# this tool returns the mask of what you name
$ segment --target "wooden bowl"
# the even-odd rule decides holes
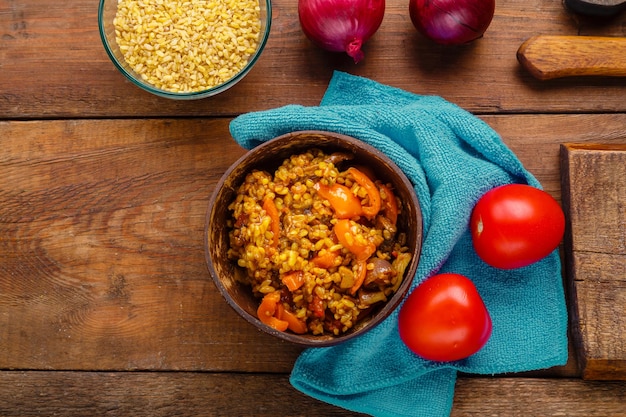
[[[416,271],[420,254],[423,229],[422,218],[418,200],[412,185],[401,170],[383,153],[357,139],[336,133],[317,131],[302,131],[287,134],[268,141],[251,150],[237,161],[227,170],[218,183],[211,197],[206,217],[205,236],[205,256],[209,271],[217,287],[229,305],[245,319],[259,329],[278,338],[301,345],[312,347],[330,346],[361,335],[374,327],[387,317],[399,304],[408,291]],[[227,206],[234,200],[238,188],[246,176],[253,168],[266,170],[271,173],[289,156],[300,153],[311,148],[318,148],[328,153],[342,151],[352,153],[355,157],[352,162],[372,168],[380,180],[393,184],[396,197],[402,201],[402,210],[397,223],[399,232],[406,232],[407,242],[412,258],[402,283],[396,293],[385,303],[380,306],[346,333],[340,336],[307,334],[303,335],[278,331],[264,324],[257,318],[256,313],[260,300],[254,297],[250,287],[239,282],[235,279],[238,266],[226,256],[229,246],[227,219],[231,216]]]

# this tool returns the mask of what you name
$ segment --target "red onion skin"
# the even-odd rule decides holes
[[[495,9],[495,0],[410,0],[409,7],[409,13],[413,24],[421,34],[437,43],[444,45],[458,45],[468,43],[482,37],[492,20]]]
[[[385,0],[298,0],[298,11],[301,28],[306,36],[315,44],[323,49],[335,52],[346,52],[357,63],[365,57],[360,47],[379,29],[383,19],[385,8]]]

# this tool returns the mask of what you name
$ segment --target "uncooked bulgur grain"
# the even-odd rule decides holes
[[[217,86],[232,78],[243,69],[257,48],[261,29],[259,0],[119,0],[114,23],[117,43],[128,65],[147,82],[162,90],[179,93],[195,92]]]
[[[399,287],[411,257],[405,244],[405,235],[397,230],[395,220],[401,209],[401,202],[394,198],[391,185],[376,181],[370,172],[364,181],[362,172],[353,168],[339,169],[343,165],[350,164],[351,155],[341,154],[328,155],[320,150],[314,149],[286,159],[273,174],[256,170],[247,175],[234,200],[228,207],[231,212],[229,257],[246,271],[244,281],[261,300],[258,315],[261,320],[277,329],[303,333],[340,335],[348,331],[374,307],[385,302]],[[325,188],[344,191],[351,194],[354,214],[343,213],[336,200],[325,195]],[[367,208],[378,207],[375,215],[366,215]]]

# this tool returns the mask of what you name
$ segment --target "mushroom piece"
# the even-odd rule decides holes
[[[325,161],[333,164],[336,165],[344,161],[351,160],[354,158],[354,155],[349,153],[343,152],[334,152],[325,159]]]
[[[363,285],[364,287],[372,290],[386,287],[391,283],[397,272],[392,266],[392,264],[386,260],[375,257],[369,260],[368,263],[374,266],[371,270],[368,265],[367,273]]]
[[[383,302],[387,301],[387,297],[383,291],[367,291],[363,289],[359,289],[358,296],[359,304],[361,308],[366,307],[370,307],[370,306],[379,302]]]

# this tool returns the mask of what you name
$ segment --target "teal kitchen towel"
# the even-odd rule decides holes
[[[405,347],[399,337],[397,327],[397,310],[381,324],[363,336],[333,347],[306,349],[296,361],[290,380],[293,386],[312,397],[351,410],[378,416],[447,416],[451,411],[457,372],[491,374],[532,370],[564,364],[567,360],[567,317],[558,250],[531,266],[509,271],[492,268],[479,259],[473,250],[468,225],[473,206],[486,191],[506,183],[525,183],[537,187],[541,186],[490,127],[470,113],[439,97],[417,95],[364,78],[336,71],[319,107],[292,106],[241,115],[231,122],[231,133],[237,142],[248,149],[279,135],[300,130],[326,130],[353,136],[385,152],[403,170],[414,186],[423,212],[424,236],[421,258],[412,288],[436,273],[449,272],[461,273],[473,280],[494,321],[492,336],[483,349],[466,359],[445,363],[431,362],[418,357]]]

